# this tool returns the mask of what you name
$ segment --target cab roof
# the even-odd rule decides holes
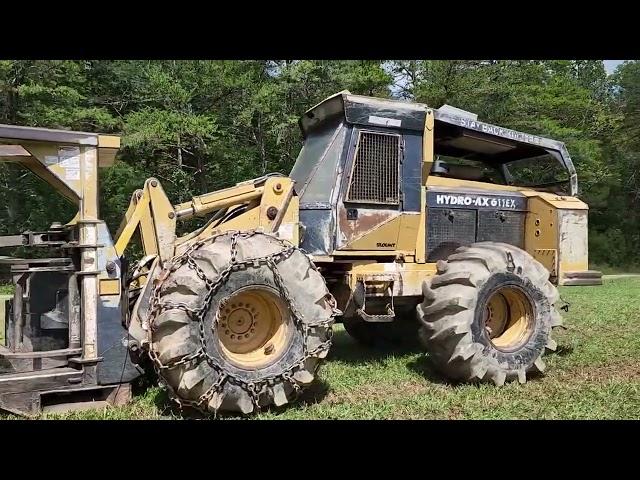
[[[433,110],[435,121],[465,130],[474,131],[483,136],[494,136],[511,142],[528,144],[534,146],[559,150],[565,146],[562,142],[493,125],[477,120],[477,115],[448,105],[444,105],[438,109],[433,109],[425,104],[350,94],[346,89],[327,98],[305,112],[300,119],[299,124],[304,137],[316,127],[334,117],[343,116],[347,123],[410,130],[423,131],[427,111]]]
[[[346,89],[327,98],[304,113],[299,122],[304,138],[316,128],[331,120],[341,118],[347,123],[373,127],[415,131],[423,132],[427,113],[432,110],[436,126],[435,141],[436,151],[442,154],[480,160],[490,160],[496,162],[507,162],[522,158],[529,158],[548,153],[554,156],[566,166],[572,178],[572,192],[577,191],[577,176],[568,152],[563,142],[490,124],[477,120],[477,115],[448,105],[433,109],[425,104],[350,94]]]

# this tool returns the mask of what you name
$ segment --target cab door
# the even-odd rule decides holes
[[[336,214],[338,226],[336,243],[339,250],[384,251],[394,252],[402,247],[414,248],[415,240],[408,239],[402,234],[407,214],[419,214],[420,206],[420,169],[421,143],[419,135],[392,129],[380,129],[368,127],[354,127],[347,158],[353,161],[348,161]]]

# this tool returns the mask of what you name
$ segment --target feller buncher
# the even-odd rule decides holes
[[[151,177],[132,197],[114,241],[98,210],[98,171],[113,162],[121,141],[116,136],[0,125],[0,160],[21,163],[78,206],[77,215],[66,224],[55,223],[46,231],[0,237],[0,246],[44,248],[52,258],[0,258],[11,274],[16,292],[5,306],[5,344],[0,347],[0,408],[22,415],[88,404],[127,402],[130,383],[151,367],[181,406],[208,411],[254,412],[263,407],[287,405],[314,380],[318,367],[330,350],[333,321],[342,321],[348,333],[364,344],[396,338],[417,316],[415,336],[420,339],[434,366],[454,381],[525,382],[530,372],[544,370],[543,352],[556,347],[550,331],[562,325],[557,285],[600,285],[602,275],[587,268],[587,205],[578,199],[577,173],[563,143],[480,122],[475,115],[446,105],[436,110],[425,105],[358,96],[342,91],[308,110],[299,121],[305,143],[289,176],[271,174],[173,206],[158,180]],[[133,262],[126,262],[124,251],[138,232],[145,255]],[[203,227],[182,236],[176,235],[177,222],[203,216]]]

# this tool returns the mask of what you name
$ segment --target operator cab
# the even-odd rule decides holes
[[[371,242],[363,237],[380,225],[392,223],[398,215],[419,213],[421,209],[421,190],[427,176],[440,177],[485,183],[476,187],[486,190],[486,183],[573,195],[577,194],[577,175],[565,146],[560,142],[480,122],[474,114],[447,105],[435,110],[423,104],[352,95],[344,90],[306,111],[299,123],[305,143],[290,174],[300,201],[300,221],[303,226],[302,247],[314,255],[329,255],[338,250],[395,250],[397,242]],[[433,115],[433,162],[423,158],[425,124],[429,115]],[[425,166],[431,170],[425,175]]]
[[[560,142],[480,122],[476,115],[447,105],[435,110],[434,143],[435,160],[431,171],[432,175],[551,191],[572,195],[577,194],[577,176],[565,146]],[[340,172],[340,157],[346,154],[347,137],[355,127],[381,132],[423,132],[427,105],[412,103],[352,95],[345,90],[325,100],[305,113],[299,122],[305,142],[290,175],[296,182],[296,190],[303,204],[329,203]]]

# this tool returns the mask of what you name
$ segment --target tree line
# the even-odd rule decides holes
[[[0,123],[121,134],[123,147],[114,166],[101,172],[101,215],[115,230],[133,193],[150,175],[159,178],[174,203],[204,192],[219,189],[270,171],[289,172],[303,142],[296,121],[305,110],[330,95],[346,88],[356,94],[409,99],[437,108],[446,103],[478,114],[479,120],[565,142],[578,171],[580,195],[590,206],[590,257],[595,263],[622,266],[640,263],[640,61],[626,61],[610,76],[600,60],[551,61],[502,60],[428,61],[315,61],[299,60],[213,61],[70,61],[0,60]],[[73,209],[37,179],[12,165],[0,165],[0,234],[47,227],[52,221],[67,221]]]

